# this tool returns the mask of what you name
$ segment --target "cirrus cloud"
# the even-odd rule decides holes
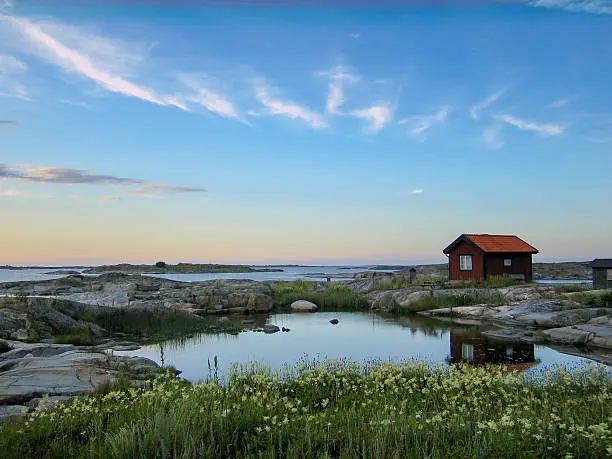
[[[79,169],[69,168],[32,166],[5,164],[0,164],[0,181],[28,183],[40,183],[62,185],[88,185],[113,186],[126,189],[125,193],[140,196],[171,195],[182,195],[190,193],[202,193],[207,191],[203,188],[178,185],[151,183],[141,179],[128,178],[107,174],[102,174]]]

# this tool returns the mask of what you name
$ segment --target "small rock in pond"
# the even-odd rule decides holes
[[[309,301],[303,300],[299,300],[294,302],[291,304],[291,310],[295,312],[316,312],[318,309],[317,305]]]
[[[271,334],[276,333],[280,331],[280,329],[278,326],[271,324],[266,324],[263,329],[264,332],[268,334]]]

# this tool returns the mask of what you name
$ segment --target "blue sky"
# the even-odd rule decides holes
[[[485,2],[363,2],[355,7],[343,2],[305,4],[164,2],[146,6],[134,2],[30,1],[4,1],[0,28],[0,264],[180,261],[266,263],[399,263],[443,261],[442,249],[460,233],[517,234],[540,249],[539,260],[585,259],[612,254],[610,231],[612,224],[612,91],[612,2],[601,0],[556,0]]]

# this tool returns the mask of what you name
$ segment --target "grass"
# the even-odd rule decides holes
[[[54,337],[54,343],[59,344],[71,344],[79,346],[92,346],[97,344],[96,340],[90,330],[74,330],[72,332],[60,335]]]
[[[12,346],[8,345],[10,344],[3,340],[0,340],[0,354],[5,353],[11,350],[12,350]]]
[[[205,320],[186,312],[163,307],[150,307],[142,308],[130,307],[128,308],[104,308],[94,314],[93,322],[105,329],[110,333],[124,333],[131,336],[158,339],[180,336],[205,330]]]
[[[612,289],[601,294],[585,292],[579,293],[570,296],[569,298],[580,303],[593,307],[601,307],[612,306]]]
[[[157,380],[151,388],[114,391],[63,407],[37,413],[24,423],[0,426],[0,450],[6,458],[40,457],[45,458],[169,457],[198,458],[235,457],[291,458],[416,457],[604,457],[612,454],[612,382],[605,370],[592,370],[572,375],[559,369],[538,380],[507,372],[501,367],[477,367],[459,366],[431,369],[425,364],[414,363],[361,365],[342,361],[333,361],[315,365],[302,365],[278,374],[261,367],[237,368],[225,386],[211,381],[193,385],[167,377]]]
[[[421,276],[415,282],[411,283],[404,276],[396,276],[392,283],[379,285],[373,288],[371,291],[394,290],[424,287],[424,282],[428,282],[428,285],[434,284],[439,286],[444,289],[489,288],[503,288],[521,284],[523,281],[513,279],[507,276],[492,276],[484,281],[458,281],[448,282],[448,276],[442,276],[435,275],[431,276]]]
[[[396,313],[407,313],[409,314],[421,311],[445,308],[452,308],[462,306],[467,306],[483,304],[490,306],[498,306],[506,303],[504,296],[498,292],[489,293],[479,292],[474,293],[455,295],[428,295],[405,306],[397,306],[392,311]]]
[[[508,276],[503,276],[500,275],[496,276],[491,276],[483,281],[457,281],[446,283],[443,288],[451,289],[472,288],[503,288],[523,284],[524,281],[513,279]]]
[[[564,284],[555,286],[555,292],[560,293],[566,293],[583,292],[592,289],[592,283],[583,283],[581,284]]]
[[[316,283],[309,281],[298,280],[293,282],[279,283],[272,284],[274,302],[282,307],[286,307],[295,301],[300,300],[304,300],[309,301],[317,305],[320,311],[360,311],[367,307],[367,301],[362,295],[352,292],[344,285],[336,283],[332,283],[323,291],[316,290]]]

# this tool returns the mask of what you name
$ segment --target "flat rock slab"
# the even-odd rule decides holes
[[[576,309],[546,312],[539,312],[515,316],[514,320],[524,324],[530,324],[539,327],[562,327],[583,324],[594,318],[612,313],[612,309],[608,308],[582,308]]]
[[[607,324],[604,320],[595,319],[586,324],[559,328],[543,331],[542,334],[547,340],[554,343],[565,344],[582,345],[595,346],[608,349],[612,349],[612,326],[609,326],[611,316],[607,316],[608,318]]]
[[[33,398],[44,394],[55,395],[76,395],[90,392],[103,383],[112,382],[114,378],[110,371],[95,365],[104,358],[103,354],[69,351],[62,354],[50,357],[28,357],[20,359],[11,369],[0,374],[0,404],[13,404],[25,402]]]
[[[50,396],[71,396],[89,393],[101,385],[114,382],[117,371],[125,371],[133,381],[151,377],[159,371],[159,366],[154,362],[148,359],[140,357],[110,357],[100,353],[80,350],[73,348],[58,354],[47,356],[45,352],[39,352],[46,355],[37,357],[30,353],[23,357],[0,361],[0,405],[12,405],[21,404],[46,394]]]
[[[18,405],[11,405],[7,406],[0,406],[0,424],[4,423],[21,421],[24,418],[25,414],[28,410],[28,406]]]

